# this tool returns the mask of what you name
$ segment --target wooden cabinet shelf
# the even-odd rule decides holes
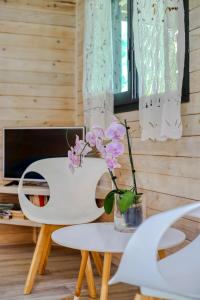
[[[13,225],[23,226],[34,227],[40,227],[41,225],[41,224],[31,221],[27,219],[20,219],[13,218],[9,219],[0,219],[0,224]]]
[[[24,193],[28,195],[41,195],[48,196],[49,194],[49,188],[44,186],[27,186],[29,185],[23,187],[23,189]],[[5,194],[17,194],[18,192],[18,186],[16,185],[8,186],[0,185],[0,193]]]
[[[22,226],[35,227],[39,227],[42,225],[41,224],[31,221],[27,219],[22,219],[13,218],[9,219],[0,219],[0,224],[15,225]],[[24,188],[23,189],[25,194],[30,195],[41,195],[48,196],[49,194],[49,188],[44,186],[24,186]],[[16,194],[16,196],[18,191],[18,187],[17,185],[9,186],[0,185],[0,193],[3,194]],[[104,199],[104,198],[109,191],[108,189],[104,189],[99,187],[97,187],[96,194],[96,198],[99,199]]]
[[[50,191],[48,187],[46,186],[31,186],[25,185],[23,188],[24,193],[28,195],[41,195],[48,196],[50,195]],[[7,194],[17,194],[18,192],[18,187],[17,185],[9,186],[0,185],[0,193]],[[106,195],[110,190],[109,188],[103,188],[99,186],[98,185],[96,192],[96,198],[99,199],[104,199]]]
[[[9,225],[23,226],[30,227],[39,227],[42,225],[40,224],[27,219],[13,218],[9,219],[0,219],[0,224]],[[24,186],[24,188],[23,189],[25,194],[30,195],[43,195],[48,196],[49,194],[49,188],[44,186]],[[18,186],[16,185],[8,186],[0,185],[0,194],[13,194],[17,195],[18,191]]]

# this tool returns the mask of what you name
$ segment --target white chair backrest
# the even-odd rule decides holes
[[[110,280],[110,284],[121,282],[141,286],[155,288],[155,289],[159,286],[160,290],[170,291],[170,285],[165,279],[160,272],[159,267],[159,263],[157,259],[157,256],[159,244],[165,232],[180,218],[187,214],[198,216],[200,217],[200,203],[193,204],[187,205],[155,215],[149,218],[141,225],[133,235],[130,240],[126,248],[121,261],[118,269],[114,277]]]
[[[76,224],[90,222],[98,218],[104,212],[103,208],[98,208],[95,201],[95,197],[96,187],[99,180],[104,173],[107,172],[107,167],[103,159],[97,158],[85,158],[82,167],[76,169],[74,174],[71,173],[68,166],[68,158],[64,157],[59,158],[53,158],[40,160],[33,163],[25,170],[20,180],[18,190],[18,195],[21,207],[24,213],[29,219],[40,223],[61,225]],[[48,203],[43,207],[37,207],[30,202],[23,191],[23,183],[25,175],[30,172],[35,172],[43,176],[49,185],[50,193],[50,198]]]

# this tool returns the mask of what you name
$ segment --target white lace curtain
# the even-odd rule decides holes
[[[84,43],[83,76],[83,87],[84,109],[84,113],[85,125],[89,128],[94,125],[99,125],[106,127],[110,121],[111,117],[113,114],[113,68],[112,29],[112,23],[111,0],[85,0],[85,14]]]
[[[140,123],[142,131],[142,139],[165,140],[168,138],[177,139],[181,137],[182,133],[182,128],[180,108],[184,65],[185,49],[184,11],[183,0],[136,0],[134,4],[133,29],[134,33],[135,57],[139,83],[139,87],[140,103],[139,107],[140,115]]]

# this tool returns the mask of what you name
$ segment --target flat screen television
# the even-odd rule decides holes
[[[77,134],[81,140],[85,138],[85,127],[68,127],[26,128],[19,128],[4,128],[3,133],[3,176],[5,180],[19,180],[21,177],[25,169],[33,162],[41,159],[59,157],[67,157],[68,149],[75,144],[75,139]],[[33,181],[40,181],[44,179],[36,173],[30,173],[26,175],[26,180]]]

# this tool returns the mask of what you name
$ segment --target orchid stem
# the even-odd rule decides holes
[[[116,178],[117,180],[116,176],[114,176],[113,172],[109,169],[108,169],[113,183],[117,191],[118,189],[119,191],[116,181]]]
[[[129,131],[130,128],[127,123],[127,122],[126,118],[124,121],[125,125],[127,138],[128,146],[129,158],[131,166],[132,177],[133,179],[133,183],[136,194],[137,194],[137,186],[136,182],[135,171],[132,155],[130,140]]]
[[[89,146],[89,143],[85,143],[85,144],[80,154],[80,162],[79,167],[81,167],[82,163],[82,157],[83,155],[82,154],[85,149],[88,144]]]

